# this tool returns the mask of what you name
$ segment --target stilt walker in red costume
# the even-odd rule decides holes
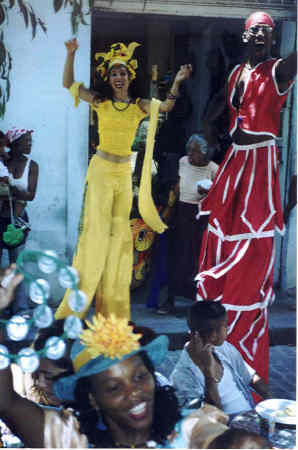
[[[207,121],[212,130],[212,122],[221,114],[227,102],[230,115],[230,132],[233,142],[219,168],[212,187],[207,197],[202,203],[201,214],[209,214],[208,228],[205,234],[200,257],[197,300],[218,300],[227,308],[229,321],[228,340],[237,347],[245,359],[263,379],[268,380],[269,343],[268,334],[268,307],[274,301],[273,280],[274,256],[274,234],[275,230],[282,234],[284,229],[280,192],[278,161],[278,151],[275,142],[280,126],[280,111],[286,99],[296,73],[297,55],[293,53],[284,59],[274,59],[270,56],[273,37],[274,21],[267,13],[259,11],[251,14],[245,23],[245,30],[242,37],[247,46],[248,56],[246,63],[238,65],[232,70],[227,83],[225,97],[208,114]]]

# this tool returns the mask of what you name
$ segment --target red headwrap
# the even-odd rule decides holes
[[[274,28],[275,25],[273,20],[270,15],[262,11],[258,11],[253,13],[247,18],[247,19],[245,23],[245,30],[247,30],[251,27],[258,24],[265,24],[273,28]]]

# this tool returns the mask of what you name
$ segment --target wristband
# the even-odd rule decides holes
[[[170,91],[167,96],[168,99],[171,100],[176,100],[179,96],[180,95],[175,95]]]

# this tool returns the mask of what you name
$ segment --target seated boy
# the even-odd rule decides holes
[[[267,384],[244,361],[241,355],[233,345],[225,341],[227,336],[227,320],[225,308],[219,302],[211,301],[195,302],[189,309],[187,322],[190,330],[190,340],[186,345],[171,375],[170,380],[176,389],[177,396],[181,405],[188,406],[195,400],[208,402],[223,410],[228,415],[235,415],[255,408],[251,393],[252,389],[264,398],[270,398]]]

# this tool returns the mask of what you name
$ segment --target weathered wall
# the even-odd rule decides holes
[[[65,54],[64,41],[71,37],[70,15],[68,10],[61,10],[55,15],[51,0],[32,0],[31,3],[35,11],[47,25],[47,35],[39,29],[36,38],[32,41],[31,30],[25,28],[23,19],[16,9],[10,11],[9,22],[4,28],[6,45],[13,58],[11,77],[11,97],[7,105],[7,111],[0,127],[5,131],[11,126],[34,128],[32,158],[38,162],[40,170],[36,199],[27,206],[32,224],[32,230],[28,244],[31,248],[49,248],[57,250],[61,256],[70,255],[76,240],[76,231],[80,210],[83,181],[87,165],[88,133],[88,105],[81,104],[76,111],[72,105],[72,100],[68,92],[62,88],[62,76]],[[85,26],[80,28],[78,36],[80,47],[77,53],[76,70],[78,80],[82,80],[89,86],[90,62],[90,27]]]

